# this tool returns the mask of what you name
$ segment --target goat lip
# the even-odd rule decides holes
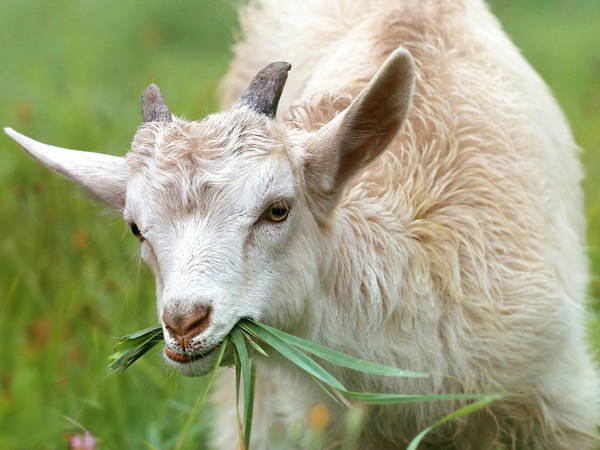
[[[205,353],[197,354],[187,354],[179,353],[171,349],[165,344],[164,353],[169,359],[178,363],[187,363],[195,361],[204,358],[210,351]]]

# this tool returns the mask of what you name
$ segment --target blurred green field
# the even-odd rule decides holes
[[[1,136],[0,149],[0,449],[66,448],[65,435],[78,429],[66,417],[76,421],[101,438],[103,449],[171,448],[201,386],[197,379],[185,379],[166,370],[156,349],[123,375],[104,377],[105,365],[114,337],[156,322],[152,278],[137,256],[137,244],[119,218],[109,215],[61,178],[32,162],[7,138]],[[57,0],[53,2],[25,0],[0,2],[0,40],[3,49],[0,70],[0,123],[52,144],[123,155],[140,120],[138,97],[150,81],[159,83],[174,113],[195,119],[215,110],[217,84],[226,69],[235,28],[234,0],[196,2]],[[551,86],[569,118],[580,146],[587,175],[585,185],[593,279],[591,284],[590,337],[594,349],[600,345],[600,53],[600,3],[596,0],[494,0],[491,4],[515,42]],[[198,418],[185,448],[203,448],[210,422],[210,413]]]

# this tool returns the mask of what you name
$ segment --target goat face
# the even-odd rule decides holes
[[[156,276],[158,314],[164,328],[168,361],[187,374],[201,373],[211,367],[216,352],[212,352],[240,319],[246,317],[265,320],[283,327],[286,322],[302,315],[302,300],[310,289],[310,279],[316,279],[318,248],[311,240],[316,234],[316,222],[309,210],[304,194],[300,159],[295,155],[293,142],[274,121],[241,106],[230,112],[213,115],[200,122],[187,122],[176,119],[170,123],[148,123],[138,131],[127,159],[129,176],[124,215],[141,241],[141,254]]]
[[[214,350],[239,320],[246,317],[262,320],[282,328],[289,328],[300,322],[320,284],[318,276],[336,227],[332,222],[336,202],[347,181],[377,157],[395,135],[407,115],[414,86],[414,66],[409,52],[398,48],[387,60],[349,107],[316,132],[300,132],[274,120],[277,105],[290,65],[285,63],[273,63],[262,69],[230,111],[212,115],[199,122],[189,122],[172,117],[157,86],[151,85],[142,96],[142,114],[144,122],[135,136],[130,153],[125,158],[53,147],[30,139],[10,129],[4,129],[29,154],[45,165],[79,184],[96,197],[120,211],[141,243],[141,254],[156,276],[157,310],[165,335],[167,360],[185,375],[203,374],[214,365]]]

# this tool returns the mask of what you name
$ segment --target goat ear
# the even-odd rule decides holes
[[[127,178],[127,168],[125,158],[96,153],[60,148],[38,142],[19,133],[10,128],[4,128],[5,133],[22,147],[26,153],[47,167],[80,185],[96,198],[119,210],[124,209]]]
[[[348,180],[371,162],[385,150],[406,118],[412,101],[415,81],[415,69],[412,57],[406,49],[400,47],[390,55],[366,86],[346,110],[338,115],[309,138],[306,173],[308,184],[317,188],[316,195],[331,205],[323,205],[326,211],[332,206]]]

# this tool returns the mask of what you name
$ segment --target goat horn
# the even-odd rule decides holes
[[[291,68],[290,64],[286,62],[274,62],[269,64],[259,71],[247,88],[236,103],[246,105],[256,112],[267,116],[271,118],[275,117],[279,101],[288,76],[288,72]]]
[[[141,99],[141,109],[143,122],[172,122],[171,112],[167,106],[160,90],[157,85],[152,84],[144,90]]]

